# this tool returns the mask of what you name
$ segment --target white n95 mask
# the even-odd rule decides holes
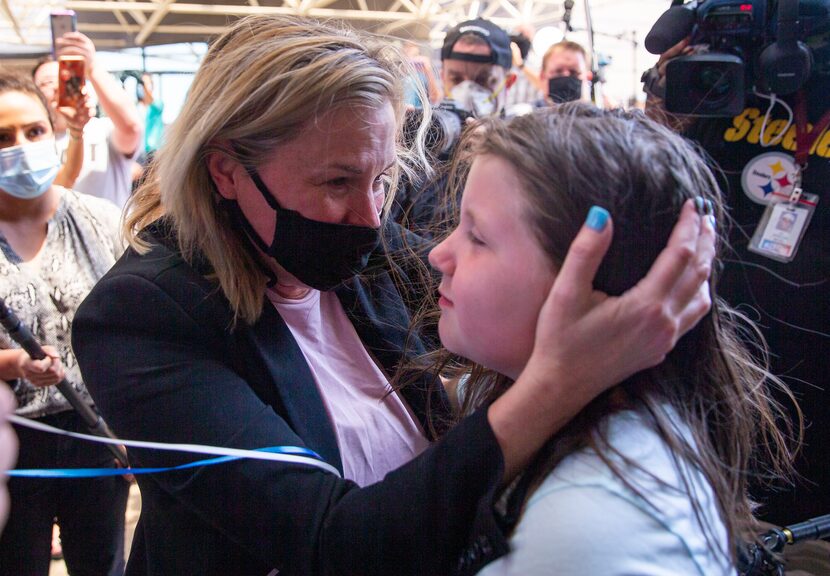
[[[474,116],[479,118],[488,116],[497,112],[496,95],[476,82],[468,80],[455,86],[451,91],[451,97],[457,108],[469,112]]]

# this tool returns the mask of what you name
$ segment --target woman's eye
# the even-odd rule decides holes
[[[37,138],[46,134],[46,129],[43,127],[37,126],[39,127],[34,127],[30,129],[27,135],[29,139]]]
[[[348,182],[347,178],[343,177],[334,178],[327,181],[327,185],[334,187],[342,187],[346,186]]]

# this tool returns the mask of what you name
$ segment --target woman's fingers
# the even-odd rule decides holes
[[[678,281],[675,287],[669,304],[676,313],[681,314],[690,307],[697,309],[701,303],[705,305],[702,307],[704,315],[712,303],[709,291],[709,280],[716,251],[716,233],[711,201],[706,200],[704,207],[704,215],[700,216],[701,223],[695,251],[695,256]]]

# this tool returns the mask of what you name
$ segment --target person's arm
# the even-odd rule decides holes
[[[544,86],[539,74],[527,67],[521,55],[520,47],[515,43],[511,43],[512,59],[513,67],[519,69],[533,86],[537,90],[543,93],[545,92]]]
[[[283,574],[448,574],[467,538],[481,499],[499,485],[501,456],[483,413],[455,429],[415,461],[389,475],[382,483],[362,489],[333,475],[307,466],[249,461],[158,475],[139,481],[150,482],[204,522]],[[248,383],[229,366],[224,318],[215,317],[203,292],[195,292],[189,277],[159,274],[158,284],[134,275],[122,274],[103,278],[78,310],[73,325],[73,346],[95,403],[117,435],[127,438],[250,448],[283,445],[304,446],[285,416],[262,403]],[[131,460],[138,466],[170,466],[191,459],[168,451],[131,451]],[[421,546],[409,546],[407,534],[416,525]],[[251,358],[253,370],[263,361]],[[180,529],[205,529],[204,525]]]
[[[141,121],[135,106],[130,100],[126,93],[111,74],[96,62],[96,51],[93,43],[88,37],[79,32],[71,32],[55,40],[59,55],[76,55],[84,57],[87,77],[92,84],[103,110],[113,123],[114,129],[111,137],[113,144],[117,150],[126,156],[132,156],[138,148],[142,134]]]
[[[90,118],[88,103],[88,96],[85,94],[83,99],[79,99],[75,108],[59,107],[58,111],[66,120],[70,140],[66,150],[66,158],[54,182],[56,184],[68,188],[73,187],[82,169],[84,158],[84,148],[83,131]]]
[[[17,458],[19,445],[17,437],[11,425],[6,417],[13,413],[16,407],[15,396],[4,381],[0,380],[0,533],[7,519],[9,508],[9,495],[6,485],[8,476],[4,472],[14,467]]]

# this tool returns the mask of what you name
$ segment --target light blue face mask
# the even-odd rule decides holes
[[[57,175],[60,167],[60,161],[57,152],[54,138],[49,138],[38,142],[0,149],[0,190],[21,199],[31,199],[39,197],[49,189]]]

